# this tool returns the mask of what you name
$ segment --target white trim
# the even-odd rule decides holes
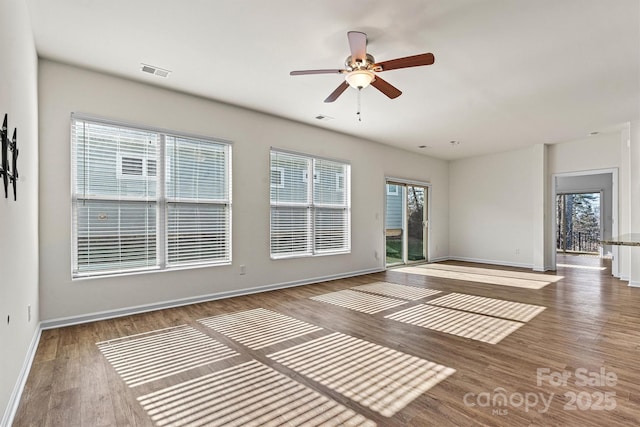
[[[11,394],[4,414],[0,422],[0,426],[11,426],[17,411],[32,364],[37,350],[41,335],[42,329],[42,323],[38,323],[30,344],[22,367],[13,390]]]
[[[109,310],[77,316],[73,316],[49,320],[41,322],[41,329],[44,330],[75,325],[154,311],[210,301],[235,297],[305,285],[316,284],[327,281],[352,277],[368,274],[383,272],[384,268],[374,268],[369,269],[312,278],[257,287],[234,291],[229,291],[199,296],[166,301],[164,302],[134,306],[121,309]]]
[[[452,256],[447,259],[454,261],[459,261],[477,263],[493,265],[513,267],[533,269],[533,264],[518,263],[503,261],[482,259],[463,257]]]
[[[550,205],[551,213],[550,217],[552,222],[550,229],[551,234],[550,247],[545,248],[551,252],[551,264],[550,269],[555,271],[557,267],[557,257],[556,248],[557,244],[556,237],[557,232],[556,228],[557,222],[556,197],[558,193],[556,192],[557,180],[560,177],[567,177],[584,176],[604,174],[611,174],[612,178],[612,236],[617,236],[619,232],[618,224],[619,220],[618,205],[619,201],[618,188],[618,177],[619,169],[615,167],[613,168],[599,169],[569,172],[559,173],[553,173],[551,176],[551,201]],[[612,248],[613,261],[612,259],[612,276],[622,279],[619,272],[619,249],[615,244]],[[601,197],[601,215],[604,210],[602,206],[603,197]]]
[[[399,184],[410,185],[427,187],[428,186],[432,186],[432,183],[424,181],[411,180],[407,179],[399,178],[388,176],[385,175],[385,182],[395,184]]]
[[[640,281],[629,281],[629,282],[628,286],[631,287],[636,287],[640,288]]]

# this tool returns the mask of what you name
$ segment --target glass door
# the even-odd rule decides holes
[[[426,187],[407,186],[407,200],[407,258],[406,262],[414,262],[426,260],[426,232],[425,201]]]
[[[386,204],[385,225],[386,247],[386,266],[396,265],[405,263],[405,247],[404,243],[406,210],[404,201],[405,197],[405,186],[398,184],[386,183]]]
[[[423,262],[427,260],[427,215],[428,187],[424,186],[403,184],[390,181],[386,185],[385,237],[386,241],[386,265],[390,266],[406,264],[417,262]]]

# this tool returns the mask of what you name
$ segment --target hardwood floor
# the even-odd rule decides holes
[[[558,257],[558,271],[540,275],[519,269],[455,262],[413,268],[418,272],[393,271],[170,309],[99,322],[44,331],[13,426],[281,425],[454,426],[625,426],[640,425],[640,291],[610,276],[610,261],[580,256]]]

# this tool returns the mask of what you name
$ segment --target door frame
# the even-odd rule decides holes
[[[557,220],[556,197],[558,193],[556,189],[558,178],[563,177],[585,176],[603,174],[611,174],[612,180],[612,236],[617,236],[619,233],[618,225],[619,221],[618,202],[619,198],[618,189],[618,168],[609,168],[605,169],[600,169],[560,173],[556,173],[552,174],[551,185],[551,226],[549,227],[551,231],[550,245],[547,249],[551,256],[551,269],[555,271],[557,264],[556,248],[557,244]],[[612,253],[613,257],[612,264],[612,275],[619,278],[619,246],[612,246]],[[601,216],[603,210],[601,208]]]
[[[398,184],[406,186],[415,186],[424,187],[427,193],[425,200],[427,207],[425,211],[426,217],[426,224],[424,231],[426,235],[425,242],[425,249],[426,253],[425,260],[403,263],[391,267],[411,265],[431,262],[431,236],[432,232],[431,228],[432,202],[432,184],[428,182],[394,177],[395,176],[385,176],[383,185],[384,197],[383,210],[382,233],[383,238],[382,245],[383,262],[385,269],[387,268],[386,257],[386,218],[387,194],[386,187],[388,183],[394,184]],[[403,236],[403,245],[406,245],[406,238]],[[404,209],[406,212],[406,199]],[[408,232],[404,229],[403,233]],[[407,214],[405,212],[403,216]]]

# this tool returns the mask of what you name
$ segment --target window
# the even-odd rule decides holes
[[[295,256],[309,256],[327,254],[346,253],[350,252],[350,199],[349,182],[350,166],[343,162],[272,150],[271,155],[271,189],[270,193],[271,209],[271,258],[281,258]],[[279,186],[272,185],[278,181]]]
[[[144,270],[159,270],[185,266],[225,264],[230,263],[231,205],[230,144],[222,142],[176,135],[161,131],[129,127],[74,115],[72,119],[73,217],[73,277],[81,277]]]
[[[387,184],[387,195],[397,196],[399,194],[398,189],[398,185],[392,184]]]

